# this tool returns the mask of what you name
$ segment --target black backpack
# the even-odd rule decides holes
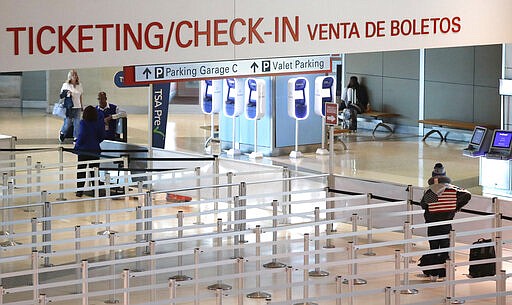
[[[475,264],[469,265],[469,276],[473,278],[479,277],[492,276],[496,274],[496,262],[490,262],[492,263]],[[494,246],[483,246],[485,247],[473,248],[470,249],[469,260],[471,261],[496,258]],[[481,238],[472,244],[488,243],[492,241],[491,239],[485,239]]]
[[[443,264],[445,263],[449,255],[445,252],[441,253],[427,254],[422,255],[420,259],[419,260],[418,266],[425,266]],[[434,269],[422,270],[425,275],[442,277],[446,277],[446,270],[443,266],[443,268],[438,268]]]

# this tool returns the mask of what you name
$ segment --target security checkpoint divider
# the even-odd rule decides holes
[[[153,258],[149,261],[152,261],[154,265],[157,259],[156,248],[159,244],[164,250],[168,245],[172,245],[176,246],[178,242],[184,242],[197,241],[206,237],[199,235],[193,238],[186,236],[178,240],[168,240],[162,239],[154,241],[149,240],[150,248],[149,254]],[[355,232],[341,233],[328,236],[327,235],[318,237],[318,239],[315,233],[315,237],[311,238],[311,241],[322,240],[326,240],[327,238],[331,238],[337,240],[341,240],[344,238],[352,238],[355,236],[359,236],[368,235],[368,232],[360,231]],[[283,226],[279,227],[280,230],[284,230],[295,227],[301,227],[313,229],[317,225],[325,225],[333,222],[333,220],[329,219],[327,220],[318,222],[316,221],[299,223],[289,226]],[[154,267],[149,266],[152,273],[151,282],[156,284],[151,286],[151,294],[153,299],[156,299],[154,291],[161,285],[157,280],[157,275],[164,275],[167,273],[162,273]],[[117,251],[121,251],[135,248],[138,244],[129,243],[121,244],[115,243],[115,245],[107,248],[108,251],[116,250]],[[49,242],[42,242],[41,245],[25,244],[27,245],[18,245],[6,250],[7,252],[24,248],[32,250],[33,246],[40,247],[44,247]],[[261,219],[251,220],[251,216],[248,220],[246,215],[252,215],[246,213],[244,218],[240,217],[236,221],[240,223],[242,222],[246,223],[254,221],[258,222],[263,221],[269,221],[274,219],[274,217],[265,217]],[[50,253],[41,252],[41,259],[46,260],[46,258],[57,257],[66,251],[50,251]],[[63,270],[63,268],[67,268],[67,266],[53,266],[52,268],[50,263],[47,267],[41,268],[37,267],[38,273],[45,272],[51,272],[47,270]],[[263,205],[257,205],[247,204],[243,207],[238,206],[239,210],[238,211],[250,209],[264,209],[264,207],[268,207],[268,202]],[[159,230],[151,228],[147,228],[141,233],[147,234],[151,234],[148,236],[154,236],[152,235],[167,231],[174,232],[178,230]],[[236,236],[252,234],[254,233],[254,230],[246,230],[242,232],[225,232],[226,236]],[[248,253],[249,249],[254,249],[255,245],[250,243],[245,244],[238,244],[237,247],[239,249],[243,249],[245,253]],[[350,211],[347,206],[345,210],[338,208],[333,210],[327,209],[318,212],[326,213],[333,212],[338,213],[342,211],[349,212],[354,211],[353,207],[352,205]],[[319,199],[312,199],[310,200],[302,200],[290,201],[290,206],[296,206],[299,204],[307,204]],[[314,211],[310,211],[307,213],[297,213],[297,216],[302,217],[308,220],[314,219]],[[156,214],[146,218],[144,220],[145,223],[152,222],[160,220],[158,215]],[[125,237],[129,236],[133,237],[140,232],[124,232],[119,234],[118,238],[125,236]],[[41,221],[43,222],[48,221],[51,225],[51,221],[57,221],[58,217],[51,216],[49,217],[43,217]],[[122,278],[122,274],[116,272],[115,276],[109,275],[108,277],[110,281],[115,278],[118,282]],[[158,207],[153,205],[149,205],[145,208],[154,212],[164,207]],[[110,267],[113,262],[109,260],[103,264],[97,265],[94,267]],[[313,265],[306,264],[303,269],[309,271],[309,269],[319,267],[316,263]],[[349,265],[361,262],[361,259],[355,259],[351,262],[352,261],[346,262],[344,261],[341,263]],[[280,253],[278,257],[288,257],[292,258],[294,255],[291,253]],[[249,196],[244,196],[243,200],[253,200],[259,196],[251,195]],[[476,218],[485,219],[496,219],[495,214],[490,216],[481,216]],[[90,225],[83,226],[84,228],[88,227],[93,229],[103,227],[108,224],[94,226]],[[213,230],[213,224],[207,224],[202,226],[201,228]],[[453,223],[469,222],[471,220],[465,219],[456,219]],[[184,256],[187,250],[179,251],[174,257]],[[185,265],[184,268],[180,268],[176,267],[174,271],[183,270],[191,270],[189,266]],[[363,207],[355,209],[365,211],[369,208],[367,203],[361,206]],[[386,230],[378,229],[366,230],[375,233],[383,232]],[[107,297],[113,293],[112,289],[107,290],[103,296]],[[53,302],[59,299],[47,294],[47,299],[49,299]],[[393,203],[388,205],[402,206],[407,203],[403,202],[399,203]],[[213,211],[209,211],[203,210],[201,213],[205,215],[210,214],[215,212]],[[331,267],[334,265],[329,263],[324,264],[322,263],[321,267]],[[232,278],[232,275],[223,275],[222,278],[226,280]],[[324,252],[321,250],[316,249],[310,252],[316,255],[317,251],[321,251],[324,253],[329,253],[328,251]],[[119,225],[123,223],[133,223],[133,221],[128,222],[126,221],[117,221],[116,223]],[[357,249],[367,249],[369,247],[363,248],[362,247],[367,245],[356,245]],[[407,243],[411,243],[414,241],[402,241],[401,245],[405,246]],[[399,229],[391,228],[387,228],[387,231],[396,231],[401,230]],[[190,212],[188,217],[194,217],[198,215]],[[23,237],[22,233],[16,233],[12,236],[16,236]],[[488,229],[488,233],[496,232],[496,229]],[[52,234],[48,232],[43,231],[42,234],[47,234],[47,236],[52,236]],[[256,257],[245,257],[249,260],[256,260]],[[68,251],[68,255],[75,254],[75,250],[71,251]],[[88,241],[90,237],[82,237],[83,241]],[[88,215],[90,216],[95,216],[99,213],[94,212]],[[11,221],[7,224],[17,224],[20,222]],[[335,221],[340,221],[338,220],[346,221],[346,219],[342,218],[337,218]],[[343,251],[343,249],[329,249],[327,250],[339,251]],[[303,297],[301,300],[305,302],[309,302],[307,298]],[[292,191],[289,195],[296,194],[300,193],[296,191]],[[2,257],[0,260],[11,259],[11,257]],[[116,265],[122,266],[120,260],[117,260]],[[401,215],[407,216],[412,214],[403,212]],[[84,247],[80,253],[87,253],[87,251]],[[192,227],[189,228],[183,227],[182,230],[191,230]],[[68,241],[68,243],[76,242],[73,238]],[[114,213],[119,211],[117,210],[113,210],[107,212]],[[135,259],[131,258],[130,262],[136,261],[140,258]],[[439,286],[441,285],[446,286],[446,284],[440,283],[435,284]],[[9,292],[13,292],[18,291],[15,289],[10,289]],[[34,233],[30,232],[30,234],[25,235],[32,237]],[[0,277],[2,280],[6,273],[3,273]],[[32,225],[33,221],[31,219],[30,222],[25,223]],[[263,275],[264,270],[256,274]],[[306,285],[314,285],[314,283],[309,283],[309,280]],[[61,241],[58,242],[54,241],[52,242],[59,245]],[[346,199],[340,198],[335,199],[342,201]],[[372,245],[373,247],[381,246],[378,244]],[[400,291],[403,289],[400,287],[395,291]],[[388,213],[391,214],[395,214],[399,216],[400,213]],[[267,258],[273,258],[276,256],[272,255]],[[213,277],[214,281],[218,279],[218,277]],[[304,285],[304,283],[299,283],[300,287]],[[403,225],[398,227],[403,230]],[[43,287],[47,287],[47,284],[43,284]],[[452,298],[452,296],[446,296],[446,298]],[[60,231],[55,229],[51,231],[55,231],[57,232]],[[224,246],[221,248],[228,248],[230,247]],[[265,249],[270,250],[270,246],[267,249],[265,245]],[[215,235],[212,235],[211,238],[215,238]],[[250,183],[246,183],[246,185],[250,186]],[[75,231],[75,227],[73,227],[73,232]],[[219,264],[215,264],[211,266],[216,266]],[[166,288],[167,287],[168,283],[165,283]],[[28,289],[24,291],[33,291]],[[265,244],[261,244],[262,248]],[[233,264],[233,262],[225,264]],[[210,277],[209,281],[213,281]],[[150,193],[148,198],[151,198]],[[382,208],[385,207],[383,203]],[[335,263],[340,264],[339,261]],[[357,295],[351,294],[355,297]],[[372,203],[371,205],[377,205]],[[135,211],[132,208],[131,211]],[[386,215],[381,213],[380,215]],[[232,233],[234,235],[228,235]],[[404,253],[405,256],[408,253]],[[263,257],[259,258],[263,260]],[[144,260],[141,257],[140,260]],[[266,270],[270,272],[272,270]],[[39,296],[41,293],[39,290]],[[282,196],[281,192],[279,195]],[[190,203],[193,205],[195,203]],[[254,277],[254,274],[251,276]],[[32,296],[35,297],[35,294]],[[211,199],[214,201],[215,199]],[[266,287],[262,287],[263,289]]]
[[[306,270],[311,267],[306,264],[304,267],[304,270]],[[301,300],[309,300],[308,297],[308,295],[307,295]],[[354,292],[353,292],[348,296],[351,297],[355,297]],[[151,251],[151,255],[154,256],[156,255],[154,251]],[[253,277],[255,275],[251,274],[246,275],[249,277]],[[399,301],[399,295],[398,297],[396,293],[395,296]],[[115,277],[117,278],[121,278],[121,275],[117,276]],[[307,251],[304,251],[304,255],[306,255]],[[350,267],[350,264],[353,262],[347,262],[349,265]],[[52,300],[56,300],[56,298],[52,298]],[[447,296],[447,298],[452,298],[449,296]],[[114,277],[108,277],[111,279]],[[111,291],[108,291],[108,293],[111,293]],[[303,283],[305,282],[301,283],[299,284],[305,284]],[[153,257],[151,260],[153,261]],[[153,268],[150,269],[154,270]],[[400,264],[397,265],[400,266]],[[308,287],[309,289],[309,284]],[[156,286],[151,286],[154,287]],[[398,302],[397,304],[399,304]],[[155,271],[156,273],[156,270]],[[158,284],[157,285],[158,287]]]

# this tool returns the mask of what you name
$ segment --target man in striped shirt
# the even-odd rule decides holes
[[[425,192],[421,200],[420,204],[424,211],[425,223],[453,220],[456,212],[460,210],[468,203],[471,198],[471,193],[466,190],[451,184],[451,179],[447,177],[444,167],[441,163],[436,163],[431,177],[428,181],[429,187]],[[452,229],[451,223],[442,225],[432,226],[428,227],[427,232],[428,236],[447,235]],[[448,237],[443,239],[431,240],[429,242],[431,250],[441,248],[448,248],[450,244]]]

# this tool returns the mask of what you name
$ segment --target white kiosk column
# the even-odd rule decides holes
[[[289,158],[302,158],[302,153],[298,149],[298,142],[299,140],[298,135],[299,121],[307,119],[309,115],[309,83],[307,79],[302,77],[293,78],[288,81],[288,115],[296,120],[295,127],[295,150],[290,153]]]
[[[252,159],[262,158],[263,154],[257,151],[257,138],[258,136],[257,121],[265,115],[265,82],[260,79],[248,78],[246,82],[245,91],[245,117],[249,120],[254,120],[254,148],[253,152],[249,154],[249,158]]]
[[[240,151],[237,147],[236,138],[236,118],[242,114],[244,105],[243,104],[243,100],[244,88],[243,84],[240,80],[232,78],[227,78],[224,83],[224,87],[223,110],[226,117],[232,118],[232,147],[228,150],[227,155],[232,156],[240,155]]]
[[[200,95],[200,102],[202,113],[210,115],[211,121],[210,126],[211,124],[210,136],[205,142],[205,150],[207,147],[211,147],[211,142],[215,140],[215,114],[220,112],[221,107],[222,103],[222,80],[201,80]]]
[[[316,114],[322,117],[322,137],[321,148],[316,149],[316,154],[321,155],[326,155],[330,153],[325,147],[325,140],[326,136],[325,127],[326,123],[325,114],[326,116],[325,107],[325,103],[330,103],[335,102],[334,100],[335,86],[336,82],[334,76],[320,76],[315,78],[315,92],[314,109]]]

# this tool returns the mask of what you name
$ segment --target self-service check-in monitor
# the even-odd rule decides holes
[[[510,159],[512,148],[512,131],[504,130],[495,130],[493,136],[492,140],[491,145],[487,154],[486,155],[487,158],[496,159]]]
[[[485,155],[488,151],[490,146],[493,134],[492,131],[485,127],[480,126],[476,126],[474,130],[467,148],[463,149],[463,155],[473,157],[481,156]]]

